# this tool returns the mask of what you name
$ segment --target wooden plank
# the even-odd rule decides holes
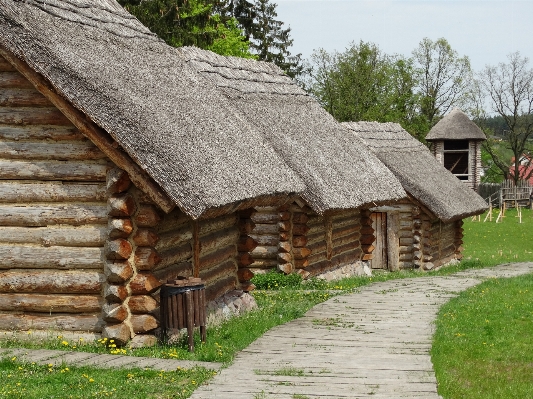
[[[260,235],[273,235],[278,233],[279,232],[278,225],[276,224],[259,224],[255,226],[250,235],[255,235],[253,236]]]
[[[27,227],[12,227],[0,226],[0,243],[11,244],[36,244],[46,246],[61,246],[84,247],[103,247],[107,236],[107,226],[103,225],[86,225],[75,227],[62,225],[58,226],[36,227],[29,228]]]
[[[26,125],[47,125],[70,126],[73,124],[55,107],[32,108],[0,107],[0,123],[3,124]]]
[[[157,301],[150,296],[146,295],[136,295],[138,296],[133,296],[128,300],[128,304],[130,311],[134,314],[138,314],[149,313],[156,309],[158,305],[157,306]]]
[[[93,160],[104,159],[107,157],[95,146],[89,142],[73,142],[54,143],[32,142],[16,142],[0,141],[0,158],[9,159],[56,160],[68,161],[69,160]]]
[[[62,313],[80,313],[99,312],[101,309],[101,295],[71,295],[49,294],[33,294],[29,293],[17,294],[6,294],[0,293],[0,311],[21,312],[19,311],[29,312]]]
[[[276,259],[278,254],[278,247],[276,246],[257,246],[254,250],[250,252],[251,255],[254,260],[257,259]]]
[[[34,293],[57,294],[100,294],[102,284],[106,281],[106,277],[101,271],[73,270],[33,270],[25,269],[23,270],[0,271],[0,291],[6,293]]]
[[[163,269],[168,266],[186,261],[192,259],[192,246],[190,242],[187,242],[180,246],[164,251],[159,252],[160,257],[162,259],[158,266],[155,270]]]
[[[248,267],[248,268],[253,269],[263,269],[276,267],[278,263],[277,257],[273,259],[258,259],[253,261]]]
[[[107,224],[107,207],[103,205],[82,204],[67,204],[63,205],[49,204],[34,204],[28,206],[0,205],[0,225],[7,226],[31,226],[35,227],[62,224],[76,225],[95,224]]]
[[[96,269],[103,270],[104,263],[103,248],[58,247],[25,246],[0,244],[0,269],[14,269],[18,268],[33,269]]]
[[[250,218],[254,223],[259,224],[276,224],[280,221],[280,217],[279,212],[267,213],[262,213],[258,212],[253,214]]]
[[[156,248],[158,251],[162,251],[176,247],[186,244],[190,242],[192,238],[192,230],[191,226],[187,222],[187,224],[178,229],[171,231],[165,233],[160,235],[158,243],[156,244]]]
[[[236,274],[235,272],[235,276],[229,276],[216,281],[210,284],[206,285],[206,289],[205,293],[206,301],[211,301],[217,298],[231,290],[235,289],[238,283]]]
[[[67,163],[63,161],[34,161],[8,160],[0,159],[0,179],[5,180],[9,179],[52,180],[83,181],[105,181],[106,177],[106,171],[108,167],[104,162],[91,162],[71,161]]]
[[[166,281],[170,279],[175,279],[179,276],[192,276],[192,262],[180,262],[182,263],[173,264],[164,268],[158,269],[160,270],[153,271],[153,275],[160,281]]]
[[[36,125],[28,125],[24,126],[14,125],[0,125],[0,139],[5,140],[52,140],[56,141],[71,140],[73,141],[88,140],[78,129],[73,126]]]
[[[104,321],[100,315],[56,315],[47,313],[37,314],[26,314],[0,313],[0,330],[19,331],[35,330],[54,331],[64,331],[91,332],[100,333],[104,325]]]
[[[398,213],[391,213],[387,215],[387,223],[386,227],[387,241],[387,259],[388,269],[391,271],[395,271],[399,270],[399,244],[398,231],[400,227],[400,219]]]
[[[214,231],[219,231],[237,225],[238,218],[236,213],[233,213],[226,215],[213,219],[204,220],[199,222],[199,235],[204,236]]]
[[[200,273],[200,277],[207,283],[205,284],[210,284],[215,281],[230,275],[231,277],[236,276],[237,270],[237,266],[233,260],[229,260],[219,264],[209,269],[203,269]]]
[[[224,262],[229,259],[235,259],[237,254],[236,250],[236,246],[229,246],[224,248],[219,249],[206,255],[201,254],[200,258],[200,262],[201,270],[208,269],[216,265]],[[240,256],[247,255],[249,254],[245,253]]]
[[[105,183],[87,183],[83,184],[56,182],[42,182],[38,183],[21,180],[23,181],[4,181],[0,182],[0,203],[16,203],[39,202],[105,202],[107,198]]]
[[[201,250],[201,252],[199,251],[202,255],[213,251],[217,249],[232,245],[236,245],[239,239],[240,235],[239,231],[236,226],[232,226],[221,231],[216,231],[206,236],[201,237],[199,241]]]
[[[12,68],[9,72],[3,71],[0,75],[0,88],[4,89],[7,88],[21,88],[32,89],[33,85],[21,74],[15,70],[15,72]]]
[[[6,59],[0,56],[0,72],[15,72],[16,70]]]
[[[277,246],[279,241],[279,235],[277,234],[266,234],[262,235],[256,234],[250,234],[249,236],[255,241],[256,241],[258,245],[269,246]]]
[[[387,268],[387,247],[386,242],[387,238],[386,221],[386,213],[376,212],[371,214],[372,227],[375,231],[374,235],[376,238],[375,244],[375,248],[373,252],[374,257],[371,261],[372,268],[378,269],[382,269]]]
[[[50,107],[53,105],[42,94],[37,91],[33,89],[5,88],[0,91],[0,107]]]

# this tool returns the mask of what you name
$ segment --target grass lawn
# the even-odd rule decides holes
[[[432,357],[439,386],[439,394],[448,399],[533,398],[533,274],[509,279],[495,279],[487,281],[465,292],[442,307],[439,313],[432,351]]]
[[[523,224],[519,224],[513,211],[508,211],[503,223],[465,221],[465,259],[461,263],[435,272],[425,273],[409,271],[376,274],[371,277],[355,277],[330,283],[314,280],[303,285],[295,277],[284,278],[276,274],[268,275],[256,284],[264,288],[253,292],[259,306],[257,310],[207,330],[207,343],[201,344],[197,335],[194,354],[187,352],[187,341],[141,349],[116,348],[108,340],[90,344],[79,340],[71,342],[58,335],[53,335],[47,340],[31,340],[21,341],[8,336],[0,339],[0,347],[22,347],[88,351],[92,352],[221,362],[230,363],[237,352],[243,349],[269,329],[301,316],[313,306],[334,296],[350,292],[361,286],[384,280],[431,275],[444,275],[472,267],[484,267],[508,262],[533,261],[533,255],[528,244],[528,238],[533,226],[533,217],[530,211],[523,211]],[[0,381],[8,381],[0,390],[0,397],[91,397],[137,398],[152,397],[163,398],[168,397],[187,398],[194,388],[210,377],[212,372],[204,369],[180,370],[173,373],[163,373],[147,370],[99,370],[92,368],[70,368],[66,371],[34,365],[23,364],[14,359],[4,359],[0,364]],[[40,385],[58,391],[43,394]],[[442,388],[450,379],[439,380]],[[127,389],[119,389],[124,383]]]
[[[441,308],[436,323],[436,330],[432,352],[432,358],[439,386],[439,394],[446,399],[533,398],[533,275],[528,275],[509,279],[493,279],[464,292]],[[465,258],[477,260],[486,266],[512,262],[533,261],[533,248],[531,244],[533,232],[533,216],[530,210],[523,210],[522,225],[518,223],[515,210],[507,211],[502,223],[465,221]]]
[[[531,210],[526,209],[522,211],[522,223],[519,223],[516,210],[512,209],[506,211],[505,216],[500,224],[495,222],[498,213],[497,210],[493,211],[493,222],[483,222],[485,215],[481,215],[481,222],[468,219],[465,220],[464,229],[464,255],[465,259],[479,260],[484,266],[490,266],[504,263],[533,261],[533,246],[529,244],[533,239],[533,214]]]
[[[199,384],[212,377],[213,371],[200,368],[169,372],[135,369],[121,369],[107,370],[88,367],[79,367],[44,365],[38,365],[34,363],[21,363],[15,357],[0,359],[0,398],[22,398],[26,399],[61,398],[103,398],[107,397],[128,399],[137,398],[187,398]]]

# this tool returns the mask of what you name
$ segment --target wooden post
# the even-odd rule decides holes
[[[387,214],[387,248],[388,266],[390,271],[399,271],[399,242],[398,233],[400,226],[400,217],[399,212],[391,212]]]
[[[192,229],[193,233],[192,236],[193,244],[192,242],[193,252],[193,277],[199,277],[200,267],[200,247],[199,230],[198,221],[192,221]]]
[[[193,294],[190,290],[185,292],[185,300],[187,312],[185,313],[187,314],[186,318],[188,338],[188,348],[189,352],[194,352],[194,307]]]

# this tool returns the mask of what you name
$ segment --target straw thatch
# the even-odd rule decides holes
[[[426,141],[447,140],[486,140],[486,137],[482,130],[459,109],[455,108],[435,125],[430,131],[426,137]]]
[[[385,166],[357,141],[320,106],[317,101],[304,92],[275,65],[232,57],[223,57],[207,51],[189,47],[180,50],[205,84],[215,88],[240,112],[240,116],[263,134],[263,138],[273,146],[278,154],[295,170],[306,184],[306,188],[302,196],[317,212],[321,213],[329,210],[355,208],[370,204],[383,204],[405,197],[405,193],[399,183]]]
[[[397,123],[361,122],[343,123],[355,135],[363,140],[371,151],[388,167],[401,182],[405,190],[440,219],[445,222],[453,221],[484,212],[487,208],[485,201],[477,194],[465,185],[441,165],[437,161],[427,148],[408,133]]]
[[[0,46],[14,54],[46,79],[69,102],[107,132],[163,189],[181,209],[194,218],[200,217],[206,210],[261,196],[298,192],[305,189],[301,180],[256,129],[242,119],[235,117],[226,99],[212,87],[206,84],[189,68],[178,50],[167,45],[150,32],[113,0],[0,0]]]

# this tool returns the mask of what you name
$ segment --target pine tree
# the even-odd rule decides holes
[[[233,14],[239,22],[241,28],[244,32],[245,37],[250,41],[250,46],[253,53],[257,55],[259,60],[276,63],[286,74],[293,78],[302,73],[301,56],[300,54],[294,56],[290,53],[289,48],[294,41],[290,37],[291,28],[283,29],[283,22],[277,20],[276,5],[268,0],[256,0],[252,3],[246,0],[236,0],[233,4]]]
[[[218,34],[213,20],[211,21],[212,6],[210,0],[119,0],[119,2],[126,10],[132,14],[144,25],[172,46],[178,47],[183,46],[196,46],[201,48],[205,48],[213,43]]]
[[[173,47],[188,46],[193,46],[214,51],[219,54],[237,56],[245,58],[256,58],[250,51],[248,42],[242,33],[237,21],[232,15],[233,1],[223,0],[118,0],[121,5],[147,27]]]
[[[232,14],[239,22],[240,27],[243,31],[247,41],[249,41],[253,34],[256,29],[256,23],[257,13],[254,4],[246,0],[231,0],[231,7]]]

